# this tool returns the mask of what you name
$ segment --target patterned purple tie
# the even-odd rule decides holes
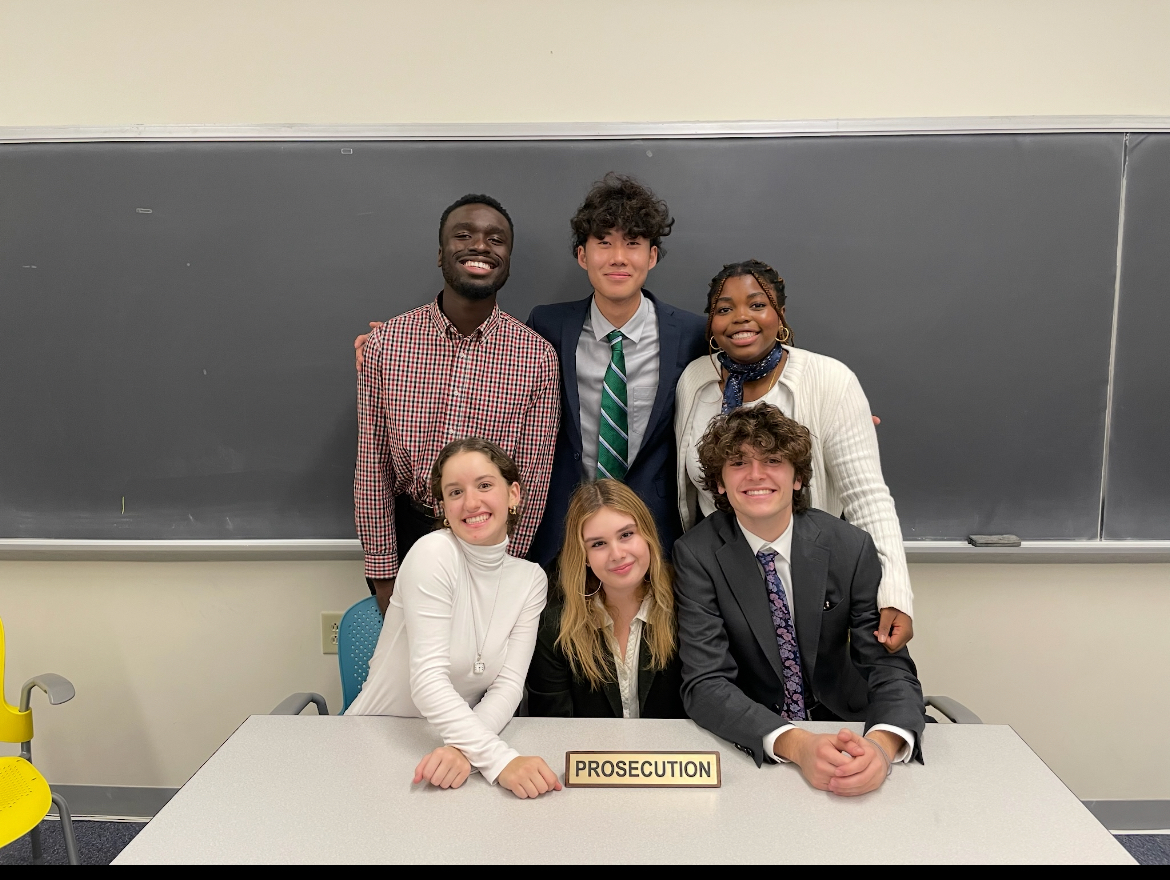
[[[776,568],[775,559],[776,551],[761,551],[755,555],[764,570],[767,588],[770,599],[770,607],[783,669],[783,681],[785,696],[782,717],[791,720],[806,720],[806,713],[803,693],[802,672],[800,654],[793,624],[782,582]]]

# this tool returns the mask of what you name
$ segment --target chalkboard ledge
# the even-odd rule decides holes
[[[1170,541],[1107,541],[1087,540],[1081,541],[1051,540],[1023,541],[1019,547],[972,546],[965,541],[936,541],[917,540],[903,542],[909,563],[1170,563]]]
[[[222,540],[75,540],[53,539],[0,539],[0,561],[234,561],[361,560],[361,544],[355,539]],[[974,547],[963,541],[942,541],[915,540],[903,542],[909,563],[1170,563],[1170,541],[1024,541],[1020,547]]]
[[[0,539],[0,560],[83,561],[232,561],[362,560],[363,556],[360,541],[352,539],[155,540]]]
[[[1170,131],[1170,117],[1153,115],[1033,115],[1029,116],[985,116],[716,121],[712,122],[603,122],[314,124],[135,124],[112,126],[0,126],[0,143],[104,142],[295,141],[493,141],[673,139],[932,134],[1006,134]]]

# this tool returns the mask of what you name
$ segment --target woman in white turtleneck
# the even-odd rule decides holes
[[[520,703],[546,597],[547,579],[540,566],[506,555],[508,535],[518,516],[521,494],[518,467],[497,445],[476,437],[450,442],[440,453],[431,474],[433,497],[442,499],[444,528],[420,539],[403,560],[364,687],[345,714],[424,717],[438,730],[445,744],[425,756],[416,768],[414,782],[426,781],[444,788],[461,786],[474,766],[491,783],[498,782],[522,799],[562,788],[558,778],[541,757],[521,756],[498,737]]]

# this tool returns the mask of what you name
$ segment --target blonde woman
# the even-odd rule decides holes
[[[626,485],[610,478],[580,485],[570,501],[555,588],[543,616],[528,677],[529,713],[534,716],[685,718],[680,692],[681,670],[678,654],[671,566],[664,560],[652,515],[640,498]]]
[[[443,527],[419,539],[403,560],[365,685],[345,714],[426,717],[445,742],[422,758],[415,771],[414,783],[425,781],[443,788],[458,788],[475,768],[491,783],[498,782],[520,798],[531,797],[562,788],[557,776],[540,756],[521,756],[499,737],[519,704],[547,590],[547,578],[539,566],[507,555],[508,537],[520,519],[521,483],[517,465],[495,444],[479,438],[464,438],[445,445],[431,471],[431,493],[440,502]]]

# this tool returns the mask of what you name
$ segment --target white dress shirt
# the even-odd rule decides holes
[[[775,541],[767,541],[738,524],[753,553],[757,554],[763,551],[772,551],[776,553],[775,562],[776,571],[782,583],[793,627],[793,634],[796,635],[796,617],[793,610],[793,589],[791,568],[792,542],[792,517],[784,531]],[[911,732],[895,726],[886,724],[875,724],[869,731],[884,730],[895,734],[903,739],[905,744],[891,760],[897,762],[907,762],[911,757],[916,736]],[[787,762],[777,754],[774,749],[775,743],[779,735],[797,725],[788,722],[766,735],[763,740],[764,754],[779,762]],[[757,560],[757,565],[762,578],[766,578],[763,568]]]
[[[596,476],[602,387],[611,359],[611,347],[606,338],[613,330],[620,329],[623,335],[623,353],[626,369],[629,440],[627,465],[632,465],[644,439],[658,386],[659,360],[659,329],[654,305],[647,296],[642,295],[640,304],[634,315],[619,329],[601,314],[594,298],[577,344],[576,353],[577,378],[582,438],[582,465],[584,478],[592,481]]]
[[[625,647],[624,657],[615,635],[615,623],[598,594],[594,599],[604,615],[606,643],[614,658],[624,718],[640,718],[640,697],[638,680],[643,627],[648,619],[652,598],[649,594],[644,598],[637,613],[631,623]]]
[[[458,748],[490,783],[518,753],[498,737],[520,703],[527,670],[535,647],[540,615],[546,603],[547,577],[538,565],[506,555],[507,541],[495,546],[471,546],[444,528],[421,537],[403,560],[365,683],[345,714],[424,717],[434,726],[445,744]],[[485,665],[482,673],[474,672],[477,658]]]

